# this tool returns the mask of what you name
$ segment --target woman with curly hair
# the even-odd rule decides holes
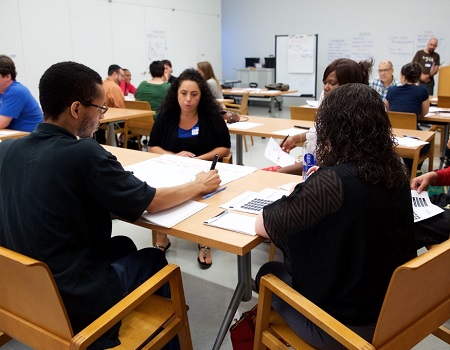
[[[367,85],[354,83],[341,86],[328,94],[319,108],[316,119],[317,139],[317,157],[320,164],[305,182],[298,184],[289,195],[265,207],[256,222],[256,233],[271,240],[284,254],[284,262],[269,262],[262,266],[256,278],[257,286],[262,275],[272,273],[287,283],[304,296],[370,342],[392,273],[399,266],[416,256],[415,240],[409,181],[403,165],[395,152],[395,142],[385,107],[378,93]],[[281,300],[274,297],[272,304],[296,333],[311,345],[320,349],[343,349],[336,341]]]
[[[374,62],[371,60],[357,62],[353,60],[345,58],[341,58],[335,60],[326,67],[323,76],[323,85],[324,83],[323,93],[320,99],[321,101],[332,91],[340,86],[350,83],[360,83],[368,85],[370,73]],[[290,136],[282,143],[282,148],[285,152],[289,153],[298,143],[305,142],[306,138],[306,133]],[[302,175],[302,162],[287,166],[277,170],[278,172]]]
[[[216,153],[221,159],[229,154],[231,146],[229,131],[220,112],[220,108],[204,78],[195,69],[186,69],[171,86],[162,105],[160,114],[156,120],[150,135],[149,152],[164,154],[175,154],[181,156],[206,160],[212,160]],[[210,248],[198,245],[199,251],[198,261],[201,267],[209,268],[212,263]],[[158,232],[156,246],[165,252],[170,246],[170,242],[166,235]]]

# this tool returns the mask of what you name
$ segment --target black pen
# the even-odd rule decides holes
[[[219,155],[217,154],[215,154],[212,162],[210,170],[214,170],[216,166],[217,162],[219,158]]]
[[[280,149],[282,147],[284,143],[287,139],[289,136],[288,134],[283,140],[281,144],[280,145]]]
[[[311,128],[304,126],[294,125],[295,128],[297,128],[309,130]]]

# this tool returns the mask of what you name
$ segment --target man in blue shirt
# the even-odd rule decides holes
[[[5,55],[0,55],[0,129],[9,129],[32,132],[38,123],[42,122],[43,118],[42,112],[37,102],[26,87],[15,80],[17,75],[14,63],[11,58]]]

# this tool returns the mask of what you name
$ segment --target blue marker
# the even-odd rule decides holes
[[[226,189],[227,188],[226,186],[221,188],[220,188],[215,191],[210,193],[203,196],[202,199],[206,199],[211,197],[216,194]]]

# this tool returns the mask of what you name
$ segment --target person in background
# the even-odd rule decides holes
[[[429,95],[433,95],[435,82],[434,81],[434,76],[438,73],[440,64],[440,58],[439,54],[434,51],[438,45],[438,39],[434,37],[429,39],[427,46],[424,50],[419,50],[415,55],[412,61],[420,64],[421,66],[420,84],[426,87]]]
[[[108,73],[108,77],[104,80],[103,84],[106,96],[106,105],[109,107],[121,108],[125,108],[124,95],[120,87],[121,82],[124,78],[124,70],[118,65],[114,64],[109,66]]]
[[[111,213],[131,221],[137,220],[145,210],[155,213],[175,206],[202,194],[212,192],[219,187],[220,179],[216,170],[199,173],[192,182],[178,186],[154,189],[125,170],[115,157],[91,138],[107,110],[105,93],[100,75],[88,67],[74,62],[62,62],[50,66],[41,78],[39,85],[40,99],[45,119],[29,136],[14,140],[7,140],[0,143],[0,245],[44,262],[48,265],[55,279],[75,335],[168,263],[160,249],[148,248],[138,250],[130,238],[123,236],[111,236]],[[115,326],[90,349],[103,349],[113,347],[121,343],[117,337],[120,323]],[[163,295],[169,297],[167,289],[163,289]]]
[[[206,160],[212,160],[216,153],[221,159],[229,154],[231,146],[229,131],[220,112],[219,106],[215,100],[204,78],[195,69],[186,69],[171,86],[163,103],[160,114],[152,129],[149,144],[149,152],[164,154],[175,154],[181,156]],[[201,268],[209,268],[212,263],[211,253],[209,247],[198,245],[199,253],[197,260]],[[165,251],[171,246],[167,235],[157,232],[156,246]]]
[[[337,59],[328,65],[323,74],[323,82],[324,86],[323,91],[324,99],[332,91],[342,85],[350,83],[360,83],[368,85],[370,73],[373,65],[373,61],[361,61],[358,63],[351,59],[341,58],[342,59]],[[295,147],[297,143],[305,142],[306,138],[306,133],[290,136],[284,141],[282,148],[283,150],[288,153]],[[302,162],[281,168],[277,170],[278,172],[302,175]]]
[[[450,194],[446,193],[441,193],[430,196],[430,201],[444,210],[443,212],[432,217],[415,223],[416,244],[416,248],[428,247],[435,244],[439,244],[449,239],[450,237],[450,212],[449,208],[450,200]],[[450,167],[440,170],[436,170],[422,175],[411,180],[411,189],[420,193],[427,190],[429,186],[446,186],[450,185]],[[447,147],[450,148],[450,139],[447,144]]]
[[[172,74],[173,70],[172,68],[172,64],[170,60],[165,59],[161,61],[164,65],[165,68],[164,75],[166,82],[173,84],[177,78],[178,77],[173,76]]]
[[[392,87],[388,90],[385,101],[386,106],[388,111],[414,113],[417,117],[426,115],[429,110],[430,104],[428,92],[426,87],[418,84],[421,74],[421,68],[419,63],[415,62],[405,64],[401,69],[401,83],[404,85]],[[412,159],[403,159],[408,169],[411,170],[412,164]],[[430,146],[426,144],[420,151],[421,156],[422,155],[429,151]],[[420,130],[419,124],[417,124],[417,129]],[[420,169],[422,164],[419,164],[418,169]]]
[[[164,76],[164,64],[160,61],[154,61],[150,64],[149,69],[152,79],[148,81],[142,81],[138,87],[135,94],[135,99],[138,101],[145,101],[149,102],[152,110],[156,112],[153,119],[157,120],[156,119],[160,113],[161,105],[166,95],[169,88],[170,88],[170,84],[166,83]]]
[[[209,61],[203,61],[198,63],[197,64],[197,71],[203,76],[212,92],[214,97],[217,99],[223,99],[222,89],[221,85],[218,80],[215,76],[214,71]]]
[[[317,130],[317,158],[322,166],[314,168],[305,182],[297,184],[292,193],[265,207],[256,220],[255,230],[258,235],[268,238],[284,253],[284,262],[275,261],[264,264],[256,275],[258,289],[261,276],[272,273],[365,339],[371,342],[384,297],[392,274],[397,267],[416,256],[412,206],[408,179],[402,163],[395,151],[395,143],[385,107],[377,92],[365,84],[352,83],[343,85],[329,93],[318,109],[316,120]],[[272,305],[294,331],[306,342],[319,349],[345,349],[330,336],[280,299],[274,296]]]
[[[131,83],[131,72],[127,69],[123,68],[124,73],[124,77],[120,84],[120,88],[121,88],[124,95],[124,96],[128,96],[128,94],[130,94],[134,95],[136,91],[136,89]]]
[[[5,128],[22,131],[33,131],[38,123],[42,122],[43,118],[42,112],[37,102],[26,87],[16,80],[17,73],[13,60],[9,57],[5,55],[0,55],[0,130]]]
[[[379,77],[372,80],[370,85],[374,90],[378,92],[383,100],[385,100],[388,89],[393,86],[400,86],[401,82],[394,77],[393,73],[394,71],[392,62],[388,60],[384,60],[379,63],[379,70],[378,68]]]

